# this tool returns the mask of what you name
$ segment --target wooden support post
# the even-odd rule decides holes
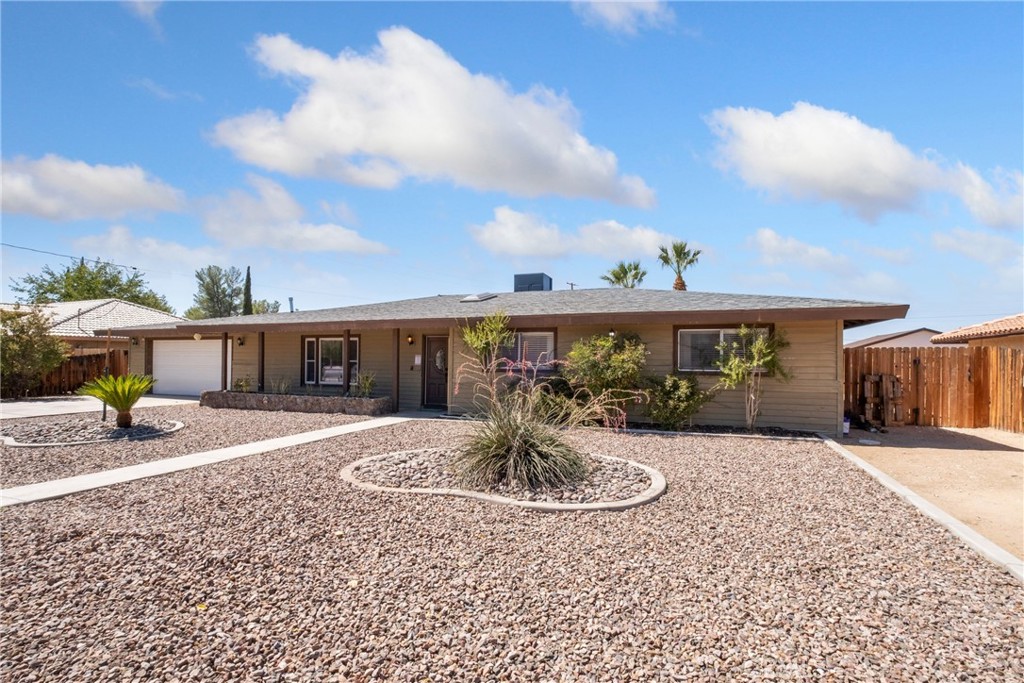
[[[343,339],[341,359],[342,365],[342,379],[343,385],[342,394],[347,395],[350,389],[352,377],[351,376],[349,352],[350,340],[350,330],[345,329],[343,333]]]
[[[221,337],[222,348],[221,351],[221,390],[225,392],[228,388],[228,362],[229,340],[227,332],[222,332]]]
[[[400,328],[393,328],[392,351],[392,367],[393,365],[391,394],[392,400],[392,412],[399,412],[400,364]]]
[[[257,371],[258,376],[257,379],[258,386],[257,390],[260,392],[265,392],[265,332],[260,331],[257,338],[258,348]]]

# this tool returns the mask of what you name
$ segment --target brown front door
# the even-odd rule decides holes
[[[424,372],[424,394],[423,401],[424,407],[430,407],[447,409],[448,369],[449,365],[448,352],[448,336],[428,336],[425,343]]]

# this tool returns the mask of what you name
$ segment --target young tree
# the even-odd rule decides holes
[[[251,275],[249,266],[247,266],[244,284],[242,307],[241,315],[252,315],[254,312],[253,308]]]
[[[227,317],[238,315],[241,310],[242,284],[242,275],[239,269],[232,267],[225,269],[215,265],[210,265],[195,272],[198,290],[193,299],[194,305],[185,312],[185,317],[192,319],[201,319]]]
[[[147,306],[173,314],[174,310],[163,296],[148,288],[141,272],[133,271],[129,277],[121,267],[109,263],[97,262],[93,265],[87,264],[84,258],[76,264],[56,271],[45,265],[40,275],[27,275],[19,281],[12,280],[11,289],[20,295],[18,300],[24,303],[36,304],[97,299],[115,298]]]
[[[627,288],[634,288],[641,284],[644,278],[648,274],[646,270],[642,268],[639,261],[626,262],[621,261],[600,278],[607,282],[612,286]]]
[[[783,366],[780,356],[781,351],[790,345],[781,332],[771,331],[761,328],[741,326],[736,339],[730,343],[724,341],[718,348],[724,358],[717,363],[722,373],[719,386],[728,389],[733,389],[743,385],[745,392],[745,417],[748,430],[754,431],[760,408],[763,392],[763,378],[776,378],[782,381],[789,381],[792,374]]]
[[[260,299],[252,302],[252,314],[278,313],[280,310],[280,303],[276,300],[272,302],[264,299]]]
[[[33,307],[23,311],[17,306],[15,311],[0,311],[0,327],[2,331],[0,338],[0,386],[4,397],[20,397],[39,386],[43,375],[58,367],[70,354],[70,349],[63,341],[49,334],[51,321],[39,308]]]
[[[685,241],[673,241],[671,248],[660,246],[659,261],[663,267],[671,268],[677,274],[672,289],[679,291],[685,291],[687,287],[682,275],[683,271],[697,263],[701,250],[691,250]]]

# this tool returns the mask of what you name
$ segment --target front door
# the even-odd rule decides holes
[[[448,353],[448,336],[428,336],[425,341],[424,376],[424,394],[423,401],[424,407],[430,407],[447,409],[448,369],[449,364]]]

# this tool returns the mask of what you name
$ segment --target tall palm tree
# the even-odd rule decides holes
[[[648,274],[646,270],[642,268],[639,261],[634,261],[627,263],[620,260],[615,267],[609,270],[607,274],[600,277],[611,285],[631,289],[641,284],[644,278]]]
[[[683,271],[697,263],[701,250],[691,250],[685,241],[673,241],[671,249],[664,246],[660,246],[659,260],[662,266],[670,268],[677,274],[672,289],[679,291],[685,291],[687,287],[682,275]]]

